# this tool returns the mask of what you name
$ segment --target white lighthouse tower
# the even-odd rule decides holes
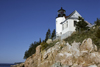
[[[56,18],[56,37],[59,36],[63,35],[62,34],[62,26],[61,22],[63,22],[65,20],[66,12],[63,8],[62,10],[62,6],[60,10],[58,10],[58,16]]]

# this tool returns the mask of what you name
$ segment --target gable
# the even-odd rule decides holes
[[[67,19],[60,23],[60,24],[63,24],[65,21],[69,19],[78,19],[79,16],[82,17],[76,10],[71,13],[70,15],[65,17]],[[67,18],[66,17],[67,17]]]
[[[76,10],[69,15],[69,19],[78,19],[79,16],[82,17]]]

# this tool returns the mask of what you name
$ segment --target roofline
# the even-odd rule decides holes
[[[77,10],[75,10],[68,16],[68,18],[64,19],[66,20],[60,23],[61,24],[62,24],[74,14]],[[78,19],[76,18],[75,18],[73,19]],[[82,17],[82,16],[81,15],[81,17]]]

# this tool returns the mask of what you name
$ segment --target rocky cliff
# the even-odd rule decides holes
[[[39,45],[36,49],[36,53],[31,56],[28,58],[26,60],[24,64],[25,67],[100,67],[100,54],[97,50],[97,46],[93,44],[91,39],[89,38],[87,39],[86,39],[81,43],[77,43],[75,42],[71,44],[63,42],[58,42],[52,47],[46,50],[41,51],[41,45]]]
[[[61,43],[61,41],[56,43],[54,46],[49,48],[49,49],[41,51],[41,45],[39,45],[36,49],[36,53],[31,56],[28,58],[26,60],[24,64],[24,67],[100,67],[100,54],[97,50],[97,46],[96,45],[92,43],[92,39],[88,38],[89,39],[85,39],[82,43],[73,42],[72,44],[67,43],[63,41]],[[15,66],[18,67],[22,67],[20,66]]]

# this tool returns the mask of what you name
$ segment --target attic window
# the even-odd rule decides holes
[[[74,21],[74,28],[76,25],[77,21]]]

